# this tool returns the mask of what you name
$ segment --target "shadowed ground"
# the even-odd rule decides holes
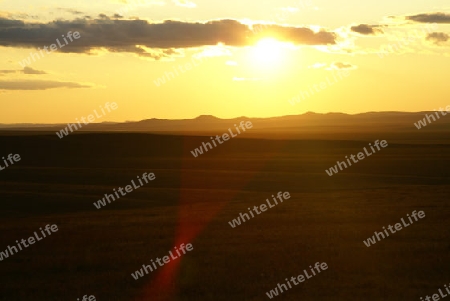
[[[153,273],[135,281],[130,274],[152,259],[166,255],[173,246],[179,231],[192,233],[194,250],[183,257],[179,271],[170,288],[173,293],[171,300],[269,300],[265,293],[286,279],[297,275],[316,262],[327,262],[329,269],[275,298],[281,300],[414,300],[432,294],[449,282],[450,238],[448,194],[450,185],[450,144],[390,144],[387,148],[331,177],[324,172],[347,155],[356,154],[371,141],[292,140],[234,139],[195,159],[189,152],[210,138],[129,134],[75,134],[60,140],[54,136],[0,136],[1,154],[20,153],[22,161],[0,172],[1,221],[0,226],[0,252],[48,223],[59,225],[57,233],[0,262],[2,289],[0,300],[75,300],[86,294],[101,300],[122,301],[137,300],[154,277]],[[234,229],[227,222],[279,191],[289,191],[292,198]],[[114,188],[126,185],[143,172],[154,172],[157,179],[99,210],[92,204]],[[384,226],[396,223],[414,210],[425,210],[425,218],[368,248],[362,242]],[[159,300],[156,294],[147,300]]]

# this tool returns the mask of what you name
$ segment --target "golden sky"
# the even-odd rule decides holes
[[[450,38],[450,5],[447,0],[424,1],[360,0],[333,1],[329,0],[226,1],[206,0],[117,0],[78,1],[24,0],[0,0],[0,123],[67,123],[86,115],[108,102],[116,102],[119,107],[98,121],[130,121],[153,118],[183,119],[206,115],[228,118],[243,116],[264,117],[299,114],[310,111],[321,113],[332,112],[357,113],[371,111],[426,111],[449,105],[448,81]]]

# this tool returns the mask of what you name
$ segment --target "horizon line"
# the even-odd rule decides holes
[[[268,117],[253,117],[243,116],[227,118],[222,118],[212,115],[207,115],[203,114],[192,118],[177,119],[157,118],[156,117],[132,121],[127,120],[123,121],[105,121],[97,123],[93,122],[88,124],[117,124],[136,123],[140,122],[153,120],[166,121],[186,121],[199,119],[203,118],[207,118],[219,120],[231,120],[243,118],[252,119],[272,119],[288,117],[295,117],[314,114],[317,115],[326,115],[337,114],[350,116],[354,116],[368,114],[385,114],[389,113],[406,114],[425,114],[438,111],[436,110],[432,111],[416,111],[412,112],[404,111],[370,111],[358,113],[354,113],[334,112],[321,113],[310,111],[304,113],[292,115],[284,115]],[[30,125],[35,125],[48,126],[68,124],[73,122],[45,123],[32,123],[28,122],[10,123],[0,123],[0,126],[8,126],[19,125],[23,126]]]

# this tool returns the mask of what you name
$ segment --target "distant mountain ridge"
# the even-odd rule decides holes
[[[321,113],[308,112],[298,115],[291,115],[263,118],[238,117],[229,119],[222,119],[212,115],[201,115],[192,119],[159,119],[155,118],[138,121],[116,122],[108,122],[94,123],[87,125],[82,124],[85,129],[95,130],[99,129],[122,130],[126,129],[133,130],[164,130],[171,129],[191,131],[190,126],[196,127],[201,123],[212,125],[230,124],[237,121],[246,120],[254,121],[266,126],[279,128],[288,125],[303,126],[320,123],[324,121],[338,122],[339,124],[352,123],[360,123],[368,125],[374,122],[381,124],[392,124],[413,123],[424,118],[426,114],[434,114],[434,112],[416,112],[412,113],[404,112],[370,112],[357,114],[335,113]],[[67,125],[66,123],[50,124],[20,123],[22,124],[0,124],[0,128],[18,129],[27,128],[50,128]],[[443,117],[440,118],[442,122],[450,123],[450,115],[449,118]],[[300,121],[305,122],[302,124],[296,124],[292,121]],[[178,128],[182,125],[189,128]]]
[[[442,116],[418,130],[414,125],[420,120],[424,120],[426,114],[436,116],[436,112],[417,112],[413,113],[401,112],[370,112],[352,115],[343,113],[330,113],[322,114],[311,112],[299,115],[293,115],[265,118],[257,118],[241,117],[229,119],[223,119],[210,115],[201,115],[195,118],[174,120],[153,118],[134,122],[130,121],[121,123],[111,122],[96,123],[85,125],[73,133],[86,132],[141,132],[163,134],[198,135],[220,135],[226,132],[229,128],[233,128],[242,121],[251,121],[254,126],[241,137],[250,137],[278,139],[290,138],[301,139],[330,139],[338,133],[346,139],[354,138],[359,139],[371,136],[380,138],[381,134],[386,137],[395,132],[397,138],[399,133],[408,133],[413,136],[422,135],[423,139],[434,139],[432,135],[423,136],[424,133],[437,132],[441,137],[443,132],[450,132],[450,116]],[[10,125],[0,124],[0,131],[10,131],[57,132],[66,127],[68,124],[22,124]]]

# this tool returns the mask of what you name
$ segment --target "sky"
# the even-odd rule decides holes
[[[213,115],[220,118],[251,117],[266,117],[301,114],[310,111],[319,113],[338,112],[353,114],[374,111],[428,111],[449,105],[448,80],[450,40],[450,3],[446,0],[424,1],[360,0],[269,0],[265,1],[167,0],[99,0],[95,1],[17,0],[0,0],[0,123],[68,123],[106,107],[108,102],[117,104],[117,109],[105,112],[96,122],[114,121],[119,122],[156,118],[165,119],[186,119],[204,115]]]

